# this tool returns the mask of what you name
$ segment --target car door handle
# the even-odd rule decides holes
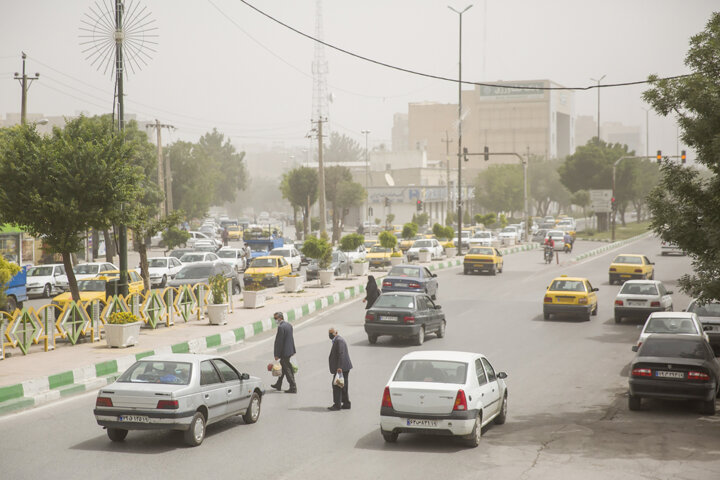
[[[232,389],[228,389],[227,392],[229,394],[233,393],[232,392]]]
[[[204,393],[204,398],[207,399],[211,398],[210,397],[210,395],[206,393],[205,395]]]

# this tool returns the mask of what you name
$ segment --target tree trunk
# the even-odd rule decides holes
[[[303,239],[307,239],[309,227],[309,207],[304,207],[303,210]]]
[[[77,282],[73,268],[72,258],[70,252],[63,252],[62,257],[63,263],[68,280],[68,284],[71,294],[72,299],[77,303],[80,299]]]
[[[99,240],[99,234],[98,230],[93,228],[92,233],[92,259],[94,262],[98,258]]]
[[[140,261],[141,275],[143,280],[144,286],[146,292],[150,291],[149,269],[148,265],[147,248],[147,244],[143,241],[138,244],[137,247],[140,257]]]
[[[297,213],[298,207],[294,205],[293,206],[293,227],[296,228],[297,228]],[[296,231],[295,234],[296,239],[298,239],[298,233],[300,233]]]
[[[337,206],[335,201],[331,202],[333,212],[332,219],[332,243],[334,244],[339,241],[339,217]]]
[[[104,240],[106,248],[106,252],[105,257],[107,262],[114,263],[115,249],[115,244],[112,236],[108,230],[103,231]]]

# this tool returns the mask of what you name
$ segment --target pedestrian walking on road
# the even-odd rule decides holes
[[[347,344],[344,338],[342,338],[334,328],[329,328],[329,337],[332,342],[332,345],[329,357],[329,369],[333,379],[332,387],[333,391],[333,405],[327,408],[328,410],[335,411],[342,409],[351,409],[351,404],[348,393],[349,381],[349,371],[353,368],[349,355]],[[341,374],[345,380],[342,387],[335,384],[335,376]]]
[[[363,301],[366,305],[365,304],[365,309],[370,309],[380,295],[380,292],[375,279],[373,275],[369,275],[368,280],[366,286],[366,295]]]
[[[281,375],[275,384],[270,386],[279,391],[282,389],[283,378],[287,378],[289,385],[289,389],[284,391],[287,393],[297,393],[297,389],[292,365],[290,359],[296,352],[293,334],[293,326],[284,320],[284,316],[282,312],[275,312],[274,318],[278,324],[277,332],[274,344],[274,356],[276,361],[279,360],[282,368]]]
[[[223,244],[224,246],[228,246],[229,238],[229,233],[227,227],[224,227],[224,228],[221,235]]]

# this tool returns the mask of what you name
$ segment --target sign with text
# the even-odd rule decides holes
[[[611,209],[612,189],[604,189],[602,190],[589,190],[591,205],[591,209],[596,213],[611,213]]]

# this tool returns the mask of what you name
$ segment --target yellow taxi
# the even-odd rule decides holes
[[[231,240],[242,240],[243,238],[243,232],[241,227],[237,225],[229,225],[227,226],[228,234],[228,238]]]
[[[387,248],[383,247],[379,244],[374,244],[371,248],[366,254],[366,259],[369,263],[369,268],[380,268],[391,265],[391,261],[390,259],[393,252],[393,248]]]
[[[120,272],[116,270],[102,272],[102,274],[89,279],[81,280],[77,281],[80,299],[84,303],[90,302],[94,300],[106,300],[106,289],[108,281],[117,280]],[[128,271],[128,288],[129,294],[142,293],[144,289],[144,284],[142,279],[136,271]],[[63,308],[72,300],[71,292],[68,291],[58,295],[53,298],[52,303]]]
[[[488,272],[494,275],[497,273],[502,273],[504,263],[502,254],[497,248],[491,247],[473,247],[465,254],[463,265],[465,274],[473,273],[477,271],[484,272]]]
[[[597,315],[598,307],[597,292],[599,288],[593,288],[588,279],[577,277],[570,277],[564,275],[555,278],[547,288],[543,302],[543,315],[545,320],[549,319],[551,315],[560,315],[579,316],[588,322],[591,315]]]
[[[609,268],[609,282],[611,285],[615,283],[619,284],[626,280],[633,279],[646,279],[650,280],[654,279],[654,263],[650,261],[646,256],[639,254],[619,254],[612,262]]]
[[[268,286],[278,286],[282,278],[292,274],[292,267],[283,256],[272,256],[262,256],[254,258],[251,262],[249,268],[245,269],[243,280],[245,285],[258,284]]]

